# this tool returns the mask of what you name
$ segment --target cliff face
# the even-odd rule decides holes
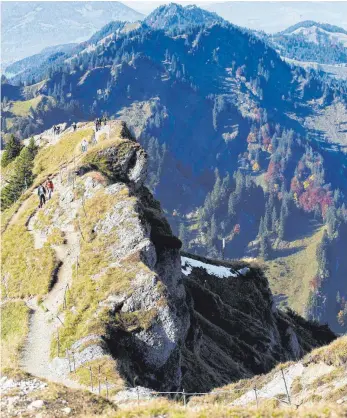
[[[183,352],[183,367],[185,371],[183,382],[184,386],[195,391],[215,388],[221,380],[226,383],[269,371],[277,363],[300,358],[314,347],[330,342],[334,337],[333,333],[326,327],[310,323],[293,313],[279,311],[275,306],[267,279],[258,267],[246,267],[244,263],[232,263],[210,260],[188,254],[182,254],[182,271],[190,310],[191,324]]]
[[[57,265],[46,293],[39,302],[59,319],[52,330],[51,319],[38,308],[29,296],[35,296],[35,290],[28,295],[32,308],[23,364],[28,371],[66,383],[70,379],[89,385],[89,371],[99,372],[108,379],[109,388],[116,391],[133,384],[164,390],[183,388],[187,390],[205,390],[268,370],[280,361],[298,358],[315,346],[331,341],[335,337],[328,329],[311,324],[292,314],[285,314],[276,310],[266,278],[258,268],[212,261],[180,253],[181,242],[173,235],[159,204],[144,185],[147,169],[147,155],[131,136],[123,123],[112,122],[97,133],[97,144],[91,142],[87,152],[73,157],[63,152],[68,145],[76,153],[83,138],[93,134],[89,124],[79,126],[78,131],[65,133],[51,144],[44,134],[39,141],[44,141],[34,163],[40,179],[48,172],[53,178],[56,188],[52,198],[43,209],[37,211],[34,206],[27,207],[28,222],[23,218],[23,231],[35,244],[34,257],[47,248],[56,254]],[[35,360],[40,355],[48,365],[39,372]],[[10,290],[15,276],[5,271]],[[50,344],[51,358],[44,359]],[[77,373],[71,373],[72,360]],[[52,161],[58,161],[57,165],[52,168]],[[40,347],[35,343],[40,338]],[[9,298],[17,295],[8,293]]]

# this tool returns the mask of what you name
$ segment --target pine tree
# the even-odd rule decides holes
[[[262,235],[260,241],[260,256],[266,261],[270,259],[271,255],[271,251],[272,249],[270,241],[266,233],[265,235]]]
[[[22,147],[22,146],[19,140],[13,135],[11,135],[7,144],[6,145],[1,161],[1,167],[5,167],[19,155],[21,151]]]
[[[270,200],[266,203],[265,208],[264,225],[266,231],[270,231],[271,229],[271,224],[272,210]]]
[[[213,215],[211,220],[210,237],[211,241],[215,240],[217,237],[217,224],[216,220],[215,215]]]
[[[265,235],[266,231],[264,223],[264,219],[265,218],[261,217],[259,227],[258,236],[261,238]]]
[[[321,242],[318,246],[316,252],[316,256],[318,263],[318,273],[321,278],[325,278],[329,277],[329,260],[328,255],[329,245],[330,241],[326,230],[324,230],[324,233]]]
[[[337,223],[336,210],[334,206],[330,206],[327,211],[326,215],[326,219],[327,229],[329,237],[332,237],[336,231]]]
[[[31,137],[27,148],[30,156],[31,160],[35,160],[34,159],[36,155],[38,150],[38,146],[35,143],[34,137]]]
[[[188,247],[188,236],[186,227],[184,223],[181,223],[179,226],[179,239],[180,239],[182,243],[182,247],[183,249],[187,249]]]
[[[276,232],[277,226],[277,214],[276,207],[274,206],[272,211],[271,222],[271,228],[272,232]]]
[[[228,215],[232,217],[236,215],[236,207],[238,199],[237,200],[237,195],[233,192],[232,192],[229,197],[228,204]]]
[[[33,161],[37,151],[35,144],[33,144],[33,141],[30,141],[29,146],[22,149],[18,158],[16,161],[15,166],[14,172],[9,181],[7,185],[2,189],[1,194],[1,201],[2,209],[5,209],[12,205],[20,196],[33,182],[33,175],[32,171],[33,167]]]

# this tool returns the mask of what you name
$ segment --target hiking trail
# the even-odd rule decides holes
[[[63,326],[64,318],[63,312],[60,312],[60,308],[63,304],[65,290],[67,285],[71,286],[73,265],[75,264],[79,253],[79,235],[74,229],[74,225],[70,222],[62,228],[65,238],[64,244],[53,247],[56,253],[57,261],[57,268],[54,275],[55,282],[52,288],[43,299],[39,306],[35,297],[26,302],[32,312],[30,316],[28,336],[23,350],[22,361],[23,368],[28,372],[39,377],[45,378],[51,381],[62,383],[69,387],[78,388],[82,386],[67,377],[69,370],[68,360],[65,358],[57,358],[57,354],[54,354],[54,361],[51,360],[51,344],[52,338],[56,338],[57,332]],[[28,230],[33,234],[36,248],[43,247],[44,241],[41,232],[34,229],[34,215],[28,223]],[[58,176],[53,180],[55,185],[55,193],[60,193],[64,192],[64,187],[58,180]],[[59,355],[65,357],[65,352]]]

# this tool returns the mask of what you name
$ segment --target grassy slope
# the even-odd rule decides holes
[[[37,207],[37,196],[33,195],[29,199],[25,209],[21,214],[18,220],[14,225],[10,225],[2,235],[2,253],[1,255],[3,280],[1,284],[2,298],[25,298],[34,295],[43,295],[48,291],[51,281],[52,273],[55,266],[54,252],[48,245],[40,249],[35,249],[34,244],[34,238],[27,229],[26,224],[27,219],[33,214]]]
[[[321,240],[324,231],[321,227],[311,235],[288,242],[288,247],[282,251],[284,255],[280,255],[265,263],[265,272],[269,280],[271,289],[274,295],[281,299],[281,295],[284,295],[283,302],[303,316],[308,299],[310,290],[310,281],[315,277],[317,270],[316,249]]]
[[[28,326],[29,310],[25,303],[21,301],[16,301],[14,302],[7,302],[1,306],[1,368],[3,369],[11,367],[16,369],[19,365],[18,363],[19,353],[24,343],[24,341],[28,331]]]
[[[145,402],[138,406],[133,405],[126,408],[122,408],[113,415],[114,418],[137,418],[135,417],[148,418],[162,417],[169,418],[258,418],[338,418],[346,418],[347,408],[330,404],[324,404],[317,406],[303,407],[299,410],[292,408],[288,408],[282,409],[278,408],[270,402],[258,409],[254,407],[246,408],[231,407],[226,405],[209,405],[196,408],[184,407],[176,402],[172,402],[165,400],[157,400],[155,401]]]
[[[80,144],[85,137],[89,141],[93,133],[92,127],[86,127],[85,129],[77,130],[79,131],[64,134],[58,143],[53,146],[48,146],[41,149],[35,159],[34,172],[38,177],[37,181],[40,179],[45,179],[48,175],[59,172],[59,167],[70,162],[73,162],[74,156],[76,159],[81,155]]]
[[[347,337],[341,337],[330,344],[330,345],[319,348],[306,355],[301,362],[305,367],[305,372],[300,376],[294,379],[292,385],[288,387],[295,405],[295,396],[302,394],[307,400],[307,402],[313,401],[334,402],[347,395],[347,387],[346,383],[339,387],[339,384],[346,375],[347,359]],[[279,365],[268,374],[260,375],[254,377],[250,379],[245,379],[221,388],[224,393],[218,394],[213,394],[194,398],[192,404],[197,405],[227,405],[234,401],[255,387],[259,390],[273,380],[274,376],[281,369],[285,370],[296,363],[290,362]],[[315,370],[308,372],[317,365],[322,367],[327,366],[335,366],[322,375],[314,379]],[[267,401],[262,400],[261,402],[266,404]],[[324,399],[320,394],[323,395],[325,392]],[[319,387],[319,394],[316,394]],[[323,388],[326,383],[327,386]]]
[[[36,109],[38,105],[41,101],[43,96],[39,95],[32,99],[24,101],[16,101],[12,103],[11,102],[11,106],[10,110],[13,115],[18,116],[25,117],[23,116],[28,116],[30,108]]]

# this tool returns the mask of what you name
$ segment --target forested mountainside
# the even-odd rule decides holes
[[[278,303],[291,306],[300,313],[330,324],[336,331],[346,330],[347,325],[346,241],[346,195],[347,191],[346,130],[347,123],[346,84],[316,72],[289,65],[282,60],[275,50],[248,31],[224,23],[205,26],[189,27],[183,31],[155,30],[146,24],[128,25],[109,33],[112,24],[103,32],[105,36],[64,61],[55,64],[32,85],[23,88],[3,82],[3,131],[24,138],[50,127],[54,124],[106,115],[124,120],[150,156],[148,186],[161,201],[174,231],[179,234],[186,250],[206,256],[221,257],[223,237],[225,241],[224,257],[256,257],[265,261],[268,275]]]
[[[67,44],[59,45],[45,48],[37,54],[24,58],[11,64],[7,66],[4,72],[5,75],[10,78],[14,78],[19,75],[20,76],[24,74],[25,79],[29,80],[30,74],[34,75],[38,67],[47,69],[52,63],[59,58],[64,57],[65,54],[71,52],[78,44],[71,43]],[[29,84],[33,84],[32,79],[29,82]]]
[[[93,123],[79,123],[76,129],[62,127],[60,135],[45,131],[34,141],[30,140],[13,162],[16,166],[16,187],[21,181],[27,187],[16,201],[3,213],[1,303],[2,368],[21,368],[34,375],[72,387],[86,388],[90,383],[90,373],[97,375],[101,369],[108,386],[102,385],[103,395],[107,389],[109,397],[126,395],[129,387],[137,385],[158,390],[206,391],[214,387],[268,371],[279,362],[300,358],[314,348],[331,342],[337,337],[327,326],[308,321],[291,311],[284,312],[276,308],[266,277],[258,266],[242,262],[222,262],[180,252],[181,242],[172,232],[159,203],[144,185],[148,167],[148,155],[136,141],[122,121],[111,121],[95,133]],[[49,176],[55,186],[52,197],[41,208],[37,207],[37,188]],[[84,141],[88,146],[81,150]]]
[[[347,64],[347,31],[339,27],[312,21],[303,21],[281,32],[271,35],[263,34],[264,38],[275,48],[277,49],[282,56],[300,61],[317,62],[321,64]]]

